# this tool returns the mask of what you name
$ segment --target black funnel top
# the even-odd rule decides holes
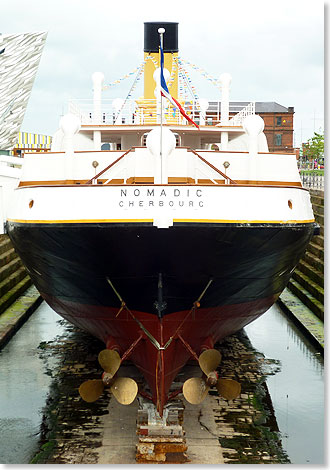
[[[178,23],[172,22],[144,22],[144,52],[158,52],[160,43],[160,36],[157,30],[162,27],[166,30],[163,36],[163,48],[164,52],[178,52]]]

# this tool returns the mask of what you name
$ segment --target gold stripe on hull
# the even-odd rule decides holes
[[[74,223],[79,224],[108,223],[112,224],[121,223],[153,223],[155,219],[86,219],[52,220],[34,220],[12,219],[8,218],[7,220],[14,223],[37,224],[70,224]],[[304,220],[238,220],[216,219],[173,219],[173,223],[198,223],[217,224],[221,223],[226,224],[279,224],[283,225],[288,224],[307,224],[314,223],[316,219]]]

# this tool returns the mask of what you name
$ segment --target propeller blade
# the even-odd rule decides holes
[[[132,403],[137,395],[138,389],[137,383],[132,378],[118,377],[113,384],[110,389],[112,393],[115,397],[118,402],[123,405],[128,405]]]
[[[219,395],[228,400],[231,400],[236,398],[240,395],[241,391],[241,384],[238,382],[234,380],[230,379],[219,379],[217,384],[216,387],[218,391]]]
[[[183,388],[183,394],[185,398],[189,403],[194,404],[200,404],[204,400],[207,395],[210,388],[205,382],[202,378],[194,377],[185,381]]]
[[[85,401],[90,403],[96,401],[101,395],[103,393],[104,387],[103,381],[95,379],[96,380],[90,380],[86,381],[80,385],[79,389],[79,393],[82,399]]]
[[[221,361],[221,356],[220,352],[214,349],[209,349],[204,351],[203,351],[199,357],[199,365],[202,371],[207,375],[216,370]]]
[[[100,352],[98,356],[98,361],[101,366],[107,373],[112,375],[112,377],[115,375],[119,368],[121,363],[121,359],[120,356],[117,351],[113,350],[105,349]]]

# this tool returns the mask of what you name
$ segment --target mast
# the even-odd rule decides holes
[[[160,150],[161,170],[161,181],[163,184],[163,154],[162,150],[163,138],[163,96],[161,92],[160,103]],[[162,28],[157,29],[160,36],[160,44],[162,51],[163,49],[163,35],[165,32],[165,28],[160,27]]]

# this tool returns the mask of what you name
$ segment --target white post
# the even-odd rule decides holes
[[[160,127],[156,127],[148,133],[146,141],[146,145],[149,151],[154,157],[154,184],[167,184],[168,180],[168,159],[170,155],[174,149],[176,145],[176,139],[173,133],[166,127],[164,127],[163,132],[163,162],[161,161],[160,156]]]
[[[104,74],[101,72],[96,72],[92,74],[93,86],[93,123],[100,125],[102,122],[102,108],[101,104],[102,100],[102,87],[104,79]],[[94,130],[93,134],[94,146],[94,150],[101,150],[101,130]]]
[[[224,73],[220,76],[221,88],[221,126],[228,126],[229,122],[229,97],[230,87],[232,76],[228,73]],[[226,132],[221,132],[221,150],[227,150],[228,146],[228,132],[224,131]]]
[[[264,129],[264,120],[258,115],[249,115],[244,119],[243,123],[243,127],[245,131],[249,137],[249,158],[250,162],[249,169],[249,179],[252,181],[256,181],[258,178],[258,154],[259,146],[258,139],[259,135]]]
[[[200,125],[205,125],[205,122],[206,112],[209,106],[209,101],[206,99],[200,98],[198,101],[199,106],[201,111],[200,114]]]
[[[79,119],[76,115],[68,113],[61,118],[60,123],[60,128],[62,129],[64,136],[65,163],[65,180],[73,180],[74,178],[73,172],[74,168],[74,144],[73,140],[75,134],[79,132],[81,124]]]

